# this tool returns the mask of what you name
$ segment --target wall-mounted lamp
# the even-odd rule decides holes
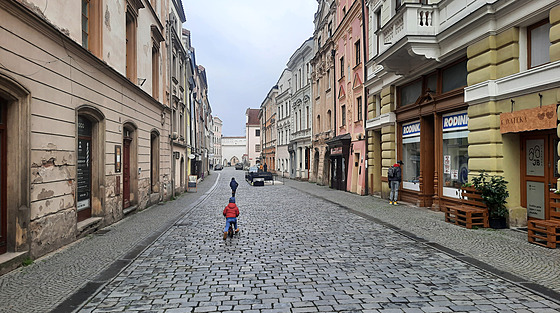
[[[511,112],[513,112],[514,108],[515,101],[512,99],[511,100]]]

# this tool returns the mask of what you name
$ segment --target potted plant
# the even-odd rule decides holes
[[[489,215],[489,223],[491,228],[498,229],[507,227],[506,220],[508,215],[508,211],[505,205],[507,201],[505,200],[509,197],[509,193],[507,189],[507,182],[501,175],[490,175],[483,171],[477,176],[472,178],[472,186],[481,193],[481,196],[488,209]]]

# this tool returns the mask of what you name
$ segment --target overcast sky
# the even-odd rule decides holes
[[[277,82],[290,57],[308,38],[312,37],[314,28],[313,17],[317,9],[317,0],[182,0],[187,19],[184,27],[190,30],[192,35],[191,43],[196,50],[196,63],[206,68],[209,87],[209,99],[213,115],[219,117],[223,122],[223,136],[245,136],[245,112],[248,107],[258,109],[269,91]]]

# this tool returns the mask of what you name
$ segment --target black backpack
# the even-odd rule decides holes
[[[391,166],[388,170],[388,178],[392,178],[396,177],[397,173],[397,169],[393,166]]]

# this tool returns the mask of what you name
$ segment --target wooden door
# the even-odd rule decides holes
[[[125,137],[123,143],[123,158],[122,162],[123,168],[123,208],[128,208],[130,205],[130,147],[132,139],[129,137]]]
[[[541,133],[537,134],[522,137],[521,162],[521,175],[522,205],[527,208],[527,213],[528,219],[545,219],[549,218],[549,191],[556,187],[556,176],[558,175],[553,172],[556,167],[554,163],[555,157],[554,149],[555,135],[548,133]]]
[[[6,198],[7,194],[7,190],[6,186],[7,182],[7,162],[6,155],[7,157],[6,145],[7,136],[6,127],[6,119],[7,107],[4,103],[0,102],[0,254],[5,253],[6,249],[7,241],[6,242],[7,230],[6,232],[7,224],[6,220],[7,218],[7,200]]]

